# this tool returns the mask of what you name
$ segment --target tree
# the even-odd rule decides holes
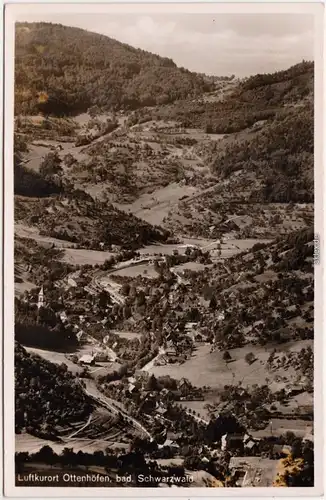
[[[74,157],[71,153],[69,153],[64,156],[64,161],[65,165],[69,168],[73,166],[76,162],[76,161]]]
[[[145,295],[143,290],[141,290],[138,292],[137,299],[137,305],[140,306],[144,305],[145,303],[145,299],[146,301]]]
[[[58,154],[57,152],[49,152],[44,158],[40,166],[40,172],[43,177],[47,179],[47,178],[51,178],[56,175],[61,175],[62,173],[61,159]]]
[[[125,296],[128,296],[130,291],[130,287],[129,283],[124,283],[121,288],[121,294]]]
[[[245,360],[250,366],[256,359],[255,355],[251,352],[250,352],[248,353],[247,353],[245,357]]]
[[[102,290],[99,295],[99,306],[101,309],[105,309],[110,304],[111,300],[110,295],[106,290]]]
[[[50,446],[46,445],[42,447],[37,454],[39,461],[50,465],[53,465],[55,457],[55,454],[53,450]]]
[[[159,386],[156,378],[154,374],[152,374],[148,380],[147,384],[146,385],[146,390],[151,391],[155,391],[157,390]]]
[[[16,472],[21,473],[19,472],[23,472],[24,468],[24,465],[28,462],[29,458],[29,453],[27,452],[18,452],[20,453],[15,453],[15,460]]]
[[[126,320],[130,318],[132,314],[132,311],[130,306],[126,304],[123,307],[123,316],[125,320],[126,318]]]
[[[217,301],[215,295],[213,295],[210,301],[209,306],[210,309],[215,310],[217,306]]]
[[[223,360],[227,362],[231,360],[232,358],[229,352],[227,351],[226,350],[223,354]]]
[[[298,438],[295,438],[292,443],[292,450],[291,452],[293,459],[299,458],[303,456],[302,444],[302,440]]]
[[[61,455],[63,464],[68,466],[72,466],[76,464],[76,460],[77,458],[74,452],[73,453],[73,448],[71,448],[65,447],[62,452]]]

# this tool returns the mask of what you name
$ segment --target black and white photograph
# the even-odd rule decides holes
[[[319,44],[321,10],[300,4],[265,11],[263,5],[221,8],[165,5],[156,10],[154,4],[111,7],[97,11],[89,5],[26,5],[14,6],[7,34],[12,44],[8,66],[12,88],[5,97],[6,117],[13,125],[6,130],[5,160],[7,227],[5,272],[13,281],[6,293],[5,363],[5,464],[10,493],[47,497],[50,491],[72,496],[84,490],[95,495],[170,495],[252,495],[280,495],[314,494],[322,467],[319,445],[322,441],[320,391],[321,369],[322,298],[315,297],[317,284],[321,285],[322,205],[322,169],[317,112],[322,112]]]

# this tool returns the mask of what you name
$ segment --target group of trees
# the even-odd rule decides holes
[[[195,101],[185,100],[162,107],[157,107],[152,110],[150,115],[152,119],[170,120],[173,119],[180,123],[186,128],[198,128],[203,130],[209,134],[227,134],[236,133],[249,127],[261,120],[273,119],[278,109],[274,107],[267,109],[262,105],[254,106],[247,102],[239,102],[238,98],[234,100],[230,99],[222,102],[211,102],[203,103],[199,101]],[[146,114],[148,118],[148,110],[141,110],[138,115],[139,122],[143,121],[142,114]]]
[[[71,327],[63,324],[58,315],[48,306],[37,309],[36,305],[21,300],[17,297],[15,300],[15,339],[20,343],[29,346],[48,349],[63,350],[68,350],[77,346],[78,342],[75,333]]]
[[[55,177],[60,177],[63,171],[62,166],[62,161],[60,157],[57,152],[50,152],[45,156],[40,165],[39,173],[46,179],[50,179],[51,180]]]
[[[150,443],[137,438],[133,442],[130,451],[125,453],[117,449],[107,448],[105,452],[101,451],[90,453],[80,451],[76,452],[71,448],[66,447],[60,454],[54,452],[52,448],[48,445],[44,446],[36,453],[21,452],[15,454],[16,473],[23,473],[27,464],[35,464],[60,465],[64,470],[70,467],[75,469],[80,467],[80,476],[86,475],[88,467],[96,466],[104,468],[106,475],[114,472],[110,486],[122,486],[115,481],[115,475],[132,475],[132,480],[127,486],[137,486],[137,482],[140,487],[158,487],[158,483],[155,479],[149,482],[140,482],[138,478],[140,474],[147,476],[161,477],[163,482],[168,482],[167,478],[174,477],[178,478],[179,483],[181,479],[186,477],[184,468],[179,466],[171,466],[161,467],[156,460],[146,460],[144,455],[150,453],[154,456],[157,449],[157,443]],[[103,482],[99,481],[98,486],[103,486]],[[85,486],[89,486],[88,482]]]
[[[27,353],[23,347],[16,342],[15,347],[15,428],[18,433],[24,430],[32,434],[42,437],[55,436],[57,426],[86,419],[92,411],[92,404],[75,378],[67,369],[65,364],[57,365],[45,360],[38,356]]]

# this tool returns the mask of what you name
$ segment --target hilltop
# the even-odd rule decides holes
[[[107,37],[80,29],[51,23],[16,23],[16,64],[15,71],[16,93],[16,114],[35,114],[41,110],[50,114],[74,114],[86,111],[89,107],[97,105],[106,109],[135,108],[167,103],[180,99],[197,96],[210,89],[211,85],[200,76],[182,68],[178,68],[173,61],[130,46]]]

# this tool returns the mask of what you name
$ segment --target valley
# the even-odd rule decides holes
[[[301,459],[297,472],[287,476],[288,484],[313,481],[313,339],[314,339],[313,63],[303,62],[287,70],[246,79],[222,78],[214,84],[153,54],[131,49],[117,41],[81,30],[60,26],[51,29],[53,40],[49,43],[49,27],[39,22],[24,30],[24,22],[18,30],[14,168],[15,168],[16,466],[25,469],[36,463],[102,467],[122,474],[153,471],[159,475],[208,475],[211,481],[230,488],[237,483],[232,463],[238,457],[267,460],[263,476],[268,487],[284,479],[281,473],[275,474],[279,461],[291,455],[291,460]],[[30,44],[41,39],[60,67],[60,58],[55,47],[80,36],[80,47],[87,47],[79,68],[84,77],[76,80],[76,94],[68,93],[68,77],[62,76],[58,88],[36,102],[31,96],[24,101],[24,58]],[[112,59],[128,69],[119,73],[115,81],[106,50],[108,45]],[[103,72],[90,70],[97,41],[100,48],[97,56],[103,62]],[[75,73],[76,45],[70,44],[66,64]],[[32,70],[28,73],[30,87],[40,92],[39,83]],[[167,78],[163,101],[157,89],[159,78]],[[47,63],[37,50],[33,52],[33,68],[41,57],[45,69]],[[79,88],[82,81],[88,83],[82,99]],[[51,78],[54,90],[58,82],[54,72]],[[98,89],[94,85],[96,74],[100,78]]]

